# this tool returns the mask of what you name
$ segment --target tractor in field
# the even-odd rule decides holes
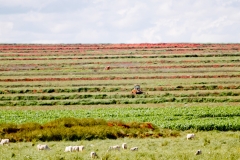
[[[132,90],[132,94],[142,94],[143,93],[140,87],[140,85],[135,85],[133,89]]]

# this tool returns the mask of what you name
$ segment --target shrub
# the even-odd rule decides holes
[[[26,123],[18,125],[12,124],[1,124],[0,129],[1,137],[11,137],[13,142],[18,141],[52,141],[69,140],[73,141],[80,140],[105,139],[114,139],[126,137],[136,137],[143,138],[151,136],[155,137],[159,137],[165,133],[159,133],[157,127],[150,123],[131,122],[127,124],[122,121],[106,121],[102,119],[85,118],[81,119],[74,118],[68,117],[70,118],[63,118],[52,121],[45,124],[41,125],[37,123]],[[172,137],[177,135],[173,134]]]

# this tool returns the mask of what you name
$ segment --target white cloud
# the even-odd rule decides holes
[[[0,43],[3,42],[10,40],[9,39],[8,34],[12,31],[13,27],[13,23],[11,22],[0,22]]]
[[[128,8],[124,10],[121,10],[117,13],[120,13],[119,16],[120,14],[119,18],[114,21],[113,21],[112,25],[117,28],[120,29],[124,29],[129,30],[127,29],[139,28],[135,25],[140,25],[139,22],[140,21],[146,16],[141,13],[142,12],[145,10],[145,5],[143,4],[139,4]],[[142,25],[144,25],[143,23]]]
[[[61,41],[53,40],[41,39],[37,39],[39,40],[35,40],[28,43],[42,44],[57,44],[61,43]],[[25,43],[26,43],[26,42],[25,41]]]
[[[9,22],[0,22],[0,35],[6,34],[10,32],[13,28],[13,23]]]
[[[139,42],[146,42],[153,43],[162,42],[162,39],[161,34],[158,34],[162,32],[157,28],[149,28],[151,29],[146,29],[143,34],[143,39]],[[132,43],[134,43],[133,41]]]
[[[85,0],[73,0],[69,1],[65,0],[7,0],[9,1],[0,0],[0,43],[93,43],[143,43],[147,42],[151,43],[166,42],[228,42],[233,42],[240,43],[240,37],[239,33],[240,23],[240,0],[214,0],[210,1],[206,0],[199,1],[185,0],[151,0],[147,1],[143,0],[95,0],[91,1]]]
[[[43,13],[36,12],[30,11],[30,12],[23,14],[21,14],[21,21],[26,23],[30,22],[31,23],[36,23],[45,21],[47,18],[50,18],[48,17],[52,15],[47,15]]]
[[[4,0],[0,0],[0,2],[1,6],[8,7],[17,7],[30,8],[34,9],[39,8],[39,9],[43,7],[48,5],[53,2],[57,2],[57,0],[6,0],[8,1]]]
[[[201,33],[203,34],[193,34],[191,40],[192,42],[201,43],[212,43],[212,42],[216,43],[220,43],[224,42],[227,43],[231,43],[235,41],[234,37],[232,37],[226,34],[220,34],[222,35],[216,34],[208,33],[210,34]],[[228,40],[230,41],[226,41],[226,39]]]
[[[70,29],[72,27],[68,24],[64,23],[59,23],[61,24],[54,24],[54,26],[50,28],[50,31],[53,33],[59,33],[64,32]]]

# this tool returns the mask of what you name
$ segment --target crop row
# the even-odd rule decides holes
[[[91,99],[84,99],[75,101],[71,100],[67,101],[67,100],[35,100],[9,101],[4,101],[0,102],[0,106],[56,106],[63,105],[61,106],[74,105],[101,105],[120,104],[156,104],[169,102],[184,103],[190,103],[194,102],[205,103],[209,102],[213,103],[226,102],[240,102],[239,98],[236,99],[227,97],[220,98],[214,97],[209,98],[203,97],[196,97],[180,98],[176,97],[168,98],[163,97],[161,98],[148,98],[128,99],[95,99],[97,100]]]
[[[130,65],[134,63],[139,65],[140,63],[141,65],[140,67],[144,66],[148,66],[152,64],[157,65],[161,64],[159,65],[167,64],[170,66],[174,66],[168,64],[181,64],[194,63],[195,65],[183,65],[188,67],[193,66],[193,67],[197,66],[199,66],[195,64],[201,64],[199,65],[204,66],[208,67],[210,65],[204,65],[209,63],[219,65],[225,65],[231,63],[232,65],[236,65],[233,63],[237,63],[240,62],[240,60],[238,59],[234,59],[224,60],[220,59],[218,60],[181,60],[177,61],[165,60],[155,60],[135,61],[130,61],[132,62],[124,61],[119,62],[113,61],[114,62],[109,61],[101,62],[94,62],[96,61],[90,62],[78,62],[60,63],[53,63],[49,61],[51,63],[29,63],[27,64],[23,62],[23,64],[9,64],[11,63],[2,64],[0,65],[3,69],[4,66],[5,68],[8,67],[42,67],[48,66],[48,67],[52,66],[56,67],[69,66],[93,65],[109,65],[114,68],[116,68],[116,66],[123,65]],[[0,59],[1,62],[1,60],[5,61],[5,59]],[[177,65],[180,66],[182,65]]]
[[[40,51],[42,50],[36,51],[26,51],[22,50],[6,51],[1,51],[0,49],[0,57],[7,57],[11,58],[15,57],[20,58],[26,57],[25,58],[31,57],[31,58],[35,57],[39,57],[43,58],[47,57],[49,58],[53,56],[59,57],[67,57],[72,56],[78,58],[80,57],[78,56],[86,57],[90,57],[101,56],[101,57],[105,56],[105,57],[110,55],[113,56],[127,56],[131,55],[131,56],[135,54],[139,56],[141,55],[145,56],[146,55],[160,55],[173,57],[170,55],[177,55],[183,57],[185,56],[183,55],[190,55],[189,53],[196,55],[202,56],[203,55],[210,55],[208,54],[215,55],[221,55],[218,53],[224,53],[226,57],[228,53],[229,54],[238,53],[240,52],[237,50],[230,50],[232,49],[222,51],[218,49],[207,50],[203,49],[198,50],[192,49],[186,49],[188,50],[182,49],[158,49],[150,50],[152,49],[147,49],[137,50],[131,49],[129,50],[99,50],[95,51],[87,50],[81,50],[61,51],[56,50],[46,51]]]
[[[28,110],[24,111],[4,110],[0,110],[0,123],[14,123],[19,124],[28,122],[32,122],[45,123],[56,119],[65,117],[98,118],[100,117],[106,120],[122,120],[125,122],[129,122],[133,121],[138,122],[151,122],[161,128],[165,128],[181,130],[195,129],[198,130],[219,130],[223,131],[232,130],[240,130],[239,122],[240,120],[240,107],[225,106],[211,107],[177,107],[141,108],[106,108],[71,110],[58,110],[38,111],[32,111]]]
[[[105,77],[88,77],[70,78],[11,78],[13,79],[8,78],[4,79],[0,79],[0,82],[12,82],[29,81],[69,81],[86,80],[122,80],[139,79],[180,79],[197,78],[239,78],[240,76],[240,75],[235,74],[237,75],[191,75],[186,75],[168,76],[138,76],[126,77],[122,76],[118,77],[117,76]]]
[[[69,66],[93,65],[99,65],[104,64],[109,65],[113,64],[115,65],[111,67],[116,67],[116,65],[119,65],[126,64],[126,65],[134,63],[139,64],[137,65],[141,64],[142,65],[138,67],[142,67],[144,63],[144,67],[151,65],[149,64],[161,65],[162,68],[162,64],[169,64],[174,63],[179,64],[194,63],[194,65],[179,65],[175,67],[182,66],[191,67],[200,66],[198,67],[206,66],[206,67],[214,65],[220,65],[227,66],[229,65],[225,63],[231,63],[232,65],[236,65],[232,63],[236,63],[240,62],[240,60],[238,59],[232,59],[230,60],[197,60],[189,61],[185,60],[177,61],[164,60],[156,61],[151,60],[147,61],[141,61],[127,62],[123,61],[119,62],[72,62],[64,63],[66,62],[60,63],[61,61],[58,63],[52,63],[54,62],[48,63],[32,63],[24,64],[26,63],[20,64],[1,64],[1,67],[27,67],[36,66],[40,67],[47,66],[53,66],[57,67],[62,66]],[[213,63],[209,65],[204,65],[207,63]],[[201,65],[196,65],[196,64],[200,64]],[[168,65],[171,66],[175,66],[173,65]],[[1,58],[0,60],[1,62]]]
[[[5,52],[24,53],[28,53],[32,54],[37,53],[42,53],[47,54],[51,53],[51,54],[55,53],[59,54],[68,53],[81,53],[81,54],[87,51],[99,51],[103,52],[114,50],[126,50],[130,51],[131,50],[146,51],[150,51],[154,52],[159,48],[166,53],[180,53],[180,54],[188,52],[197,52],[201,51],[203,53],[204,51],[208,53],[210,52],[214,52],[225,51],[232,52],[240,50],[238,45],[225,45],[221,46],[213,47],[215,45],[210,45],[200,46],[203,47],[199,49],[200,45],[193,48],[189,48],[190,45],[188,44],[183,47],[184,46],[179,46],[179,44],[173,45],[162,45],[161,47],[156,45],[157,46],[144,46],[134,45],[132,44],[128,46],[115,46],[111,45],[107,46],[100,46],[102,47],[92,45],[87,46],[75,47],[62,47],[59,45],[54,47],[44,46],[38,47],[40,46],[29,47],[25,45],[19,46],[14,46],[9,48],[7,45],[0,46],[0,53],[2,52],[7,53]]]
[[[224,50],[224,49],[228,50],[232,49],[237,50],[239,49],[239,44],[211,44],[191,43],[142,43],[138,44],[134,43],[136,44],[1,44],[0,47],[1,50],[48,50],[46,51],[55,50],[79,50],[83,49],[87,50],[91,50],[106,49],[104,50],[113,49],[129,49],[133,48],[137,49],[146,48],[162,48],[191,49],[198,50],[205,49],[209,49],[209,50],[213,49]]]
[[[46,50],[59,49],[57,50],[66,49],[91,49],[113,49],[117,48],[121,49],[128,48],[136,48],[149,47],[153,48],[157,47],[166,48],[170,47],[173,48],[179,48],[206,47],[215,47],[216,45],[214,44],[209,44],[189,43],[146,43],[143,43],[139,44],[2,44],[0,45],[0,49],[7,50],[22,50],[26,49],[31,50]],[[217,45],[218,47],[238,47],[238,45],[236,44],[222,44],[221,46]]]
[[[88,69],[67,68],[61,69],[63,68],[54,68],[46,67],[48,68],[29,69],[14,69],[8,72],[5,72],[1,74],[3,79],[6,78],[14,78],[19,77],[23,78],[28,77],[26,78],[37,77],[47,77],[45,78],[57,77],[61,76],[62,77],[72,77],[72,75],[75,75],[75,77],[86,77],[94,74],[94,77],[99,76],[103,76],[108,77],[111,79],[117,76],[117,77],[123,75],[123,76],[128,75],[128,76],[133,75],[134,77],[137,73],[137,75],[143,77],[141,76],[148,74],[150,77],[150,73],[151,75],[162,74],[166,75],[187,74],[187,76],[192,75],[196,75],[201,73],[210,74],[223,74],[228,73],[229,75],[231,74],[235,74],[239,72],[240,72],[240,67],[238,68],[231,68],[233,67],[227,68],[213,68],[193,69],[195,68],[189,69],[191,68],[185,69],[172,69],[174,68],[168,69],[147,69],[147,68],[140,70],[137,68],[128,70],[126,69],[120,69],[116,71],[112,72],[113,71],[107,72],[106,72],[101,69],[87,70]],[[229,81],[225,81],[224,84],[229,83]],[[110,84],[105,85],[108,86],[112,84]],[[21,72],[17,72],[15,71],[20,71],[21,70]]]
[[[189,54],[189,53],[201,55],[204,54],[222,53],[224,52],[225,54],[238,53],[240,49],[226,49],[222,50],[217,48],[212,49],[202,48],[198,49],[194,48],[183,49],[185,48],[169,48],[151,49],[147,48],[149,49],[132,49],[126,50],[128,49],[114,50],[109,50],[111,49],[105,50],[100,50],[102,49],[96,50],[64,50],[37,50],[39,51],[33,50],[5,50],[0,50],[0,57],[36,57],[34,56],[43,57],[44,55],[44,59],[47,56],[81,56],[103,56],[110,55],[115,56],[132,55],[136,54],[137,55],[145,55],[151,53],[151,55],[161,54],[162,55],[176,54],[178,55]]]
[[[112,88],[108,87],[109,88],[103,87],[82,87],[80,88],[58,88],[38,89],[18,89],[20,90],[14,89],[15,90],[8,89],[0,90],[0,94],[10,94],[29,93],[65,93],[84,92],[106,92],[125,91],[129,91],[129,88],[117,87]],[[150,88],[148,87],[144,87],[144,91],[176,91],[199,90],[227,90],[231,89],[232,90],[236,89],[240,89],[240,85],[224,85],[226,86],[218,85],[204,85],[198,86],[193,85],[195,86],[172,86],[170,87],[162,86]],[[28,87],[25,85],[15,85],[11,86],[6,86],[9,87],[15,87],[13,88],[20,87]],[[42,87],[38,85],[37,85],[36,87]]]
[[[128,81],[128,83],[124,83],[120,82],[116,83],[94,83],[94,86],[100,86],[98,87],[93,87],[92,88],[93,84],[70,83],[65,84],[64,86],[69,88],[60,88],[62,89],[52,88],[53,87],[57,87],[52,84],[42,84],[36,83],[38,84],[32,84],[26,83],[22,84],[18,83],[14,84],[0,84],[0,88],[6,88],[1,90],[0,91],[1,94],[4,94],[4,90],[7,88],[38,88],[37,90],[27,89],[16,91],[7,89],[6,92],[19,93],[25,93],[30,92],[28,93],[42,92],[46,93],[49,92],[45,89],[39,89],[39,87],[42,87],[55,90],[53,91],[56,92],[78,92],[78,88],[71,88],[74,87],[80,87],[80,90],[84,90],[84,92],[87,92],[89,87],[89,89],[94,88],[99,91],[102,90],[109,88],[109,86],[113,86],[118,90],[125,90],[130,88],[123,88],[122,86],[132,86],[137,83]],[[237,78],[236,80],[230,81],[230,80],[218,82],[222,84],[216,84],[216,82],[197,82],[192,84],[194,85],[180,86],[182,85],[177,86],[171,85],[173,86],[166,85],[168,86],[161,85],[157,85],[157,87],[147,87],[145,86],[144,89],[151,91],[155,91],[182,90],[203,90],[224,89],[239,89],[240,86],[235,84],[239,83],[238,82]],[[146,85],[146,83],[140,83],[138,84],[144,85]],[[232,85],[227,85],[227,84],[231,84]],[[117,87],[117,86],[121,86],[121,87]],[[198,85],[200,84],[201,86]]]
[[[76,58],[77,59],[127,59],[144,58],[178,58],[189,57],[187,58],[196,57],[194,58],[201,57],[239,57],[240,55],[239,53],[210,53],[208,54],[178,54],[160,55],[140,55],[142,56],[135,55],[137,56],[132,55],[116,56],[84,56]],[[0,55],[0,57],[9,56],[11,55]],[[38,56],[40,55],[35,55]]]
[[[235,92],[229,91],[227,92],[206,92],[200,93],[202,92],[192,93],[174,93],[174,94],[166,92],[167,93],[161,94],[156,94],[152,95],[148,94],[139,95],[127,94],[128,95],[121,94],[123,95],[117,94],[114,95],[100,94],[93,95],[89,94],[81,95],[77,94],[71,95],[39,95],[31,96],[33,95],[23,96],[25,95],[19,96],[0,96],[0,100],[3,101],[10,101],[29,100],[59,100],[78,99],[113,99],[138,98],[154,98],[173,97],[202,97],[213,96],[217,97],[228,96],[240,96],[240,94],[239,92]]]
[[[131,69],[175,69],[180,68],[178,69],[187,68],[216,68],[233,67],[240,67],[240,65],[238,64],[215,64],[211,65],[183,65],[159,66],[136,66],[120,67],[114,66],[110,68],[113,69],[120,69],[124,68]],[[19,70],[36,70],[45,69],[49,69],[49,67],[46,67],[47,66],[52,66],[51,68],[55,70],[61,68],[56,67],[56,66],[60,66],[58,64],[55,66],[55,64],[49,64],[51,65],[46,64],[42,65],[32,64],[20,64],[22,65],[18,65],[4,66],[1,67],[0,71],[4,71]],[[77,69],[81,69],[84,70],[93,69],[104,69],[104,67],[98,67],[94,66],[92,67],[82,67]],[[42,66],[45,66],[45,67],[46,68],[38,68]],[[62,66],[65,64],[60,65]],[[69,65],[71,65],[70,63]]]

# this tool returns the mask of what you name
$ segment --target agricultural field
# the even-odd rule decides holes
[[[188,132],[183,132],[181,136],[177,137],[170,137],[154,139],[150,138],[140,139],[125,138],[114,140],[110,139],[104,140],[97,140],[97,139],[90,141],[85,140],[79,141],[66,141],[56,142],[58,141],[44,142],[52,149],[48,151],[36,151],[36,142],[24,142],[14,143],[9,146],[0,147],[0,153],[7,153],[5,154],[1,154],[1,159],[27,160],[25,159],[52,160],[90,160],[90,152],[94,150],[98,154],[99,158],[97,159],[110,160],[160,160],[169,160],[173,159],[182,160],[229,160],[237,160],[240,158],[239,147],[239,143],[236,132],[230,132],[218,133],[213,131],[210,134],[206,132],[202,132],[198,133],[196,139],[187,141],[186,140],[184,135]],[[127,150],[113,151],[107,152],[109,146],[116,145],[120,145],[124,142],[127,143],[128,147],[138,146],[139,150],[133,152],[128,149]],[[85,150],[82,152],[64,152],[65,146],[69,146],[71,145],[81,145],[85,146]],[[201,148],[202,154],[197,156],[196,157],[195,152]],[[9,151],[10,147],[12,149]]]
[[[209,139],[208,134],[221,138],[224,142],[216,148],[218,155],[221,151],[225,152],[235,138],[234,146],[236,150],[232,152],[237,156],[229,155],[226,159],[240,159],[240,152],[235,146],[239,145],[240,117],[240,44],[213,44],[167,43],[149,44],[144,44],[0,44],[0,138],[5,137],[2,125],[11,124],[17,125],[38,123],[40,125],[62,118],[86,118],[103,119],[107,121],[117,120],[126,123],[138,122],[151,123],[162,129],[168,129],[181,134],[174,138],[170,136],[162,139],[155,139],[160,143],[165,143],[181,145],[184,133],[193,132],[203,135],[201,141],[196,146]],[[177,148],[173,148],[176,152],[174,159],[186,159],[189,154]],[[148,159],[156,159],[165,155],[169,158],[171,153],[164,152],[160,154],[149,153]],[[140,85],[143,94],[132,94],[131,90],[136,84]],[[222,134],[233,134],[232,138],[224,140]],[[24,147],[32,142],[21,140],[20,145]],[[139,151],[134,157],[141,160],[140,155],[148,153]],[[140,146],[147,142],[143,139],[137,139]],[[115,156],[105,155],[106,160],[108,156],[113,159],[123,155]],[[57,143],[65,144],[67,142],[51,142],[52,147]],[[96,140],[96,143],[103,143],[108,140]],[[202,159],[209,159],[209,155],[203,155]],[[215,155],[212,159],[225,159]],[[14,144],[13,151],[17,148],[18,144]],[[130,141],[136,140],[125,136]],[[178,157],[182,151],[184,156]],[[211,146],[211,154],[214,146]],[[1,148],[0,152],[5,152]]]

